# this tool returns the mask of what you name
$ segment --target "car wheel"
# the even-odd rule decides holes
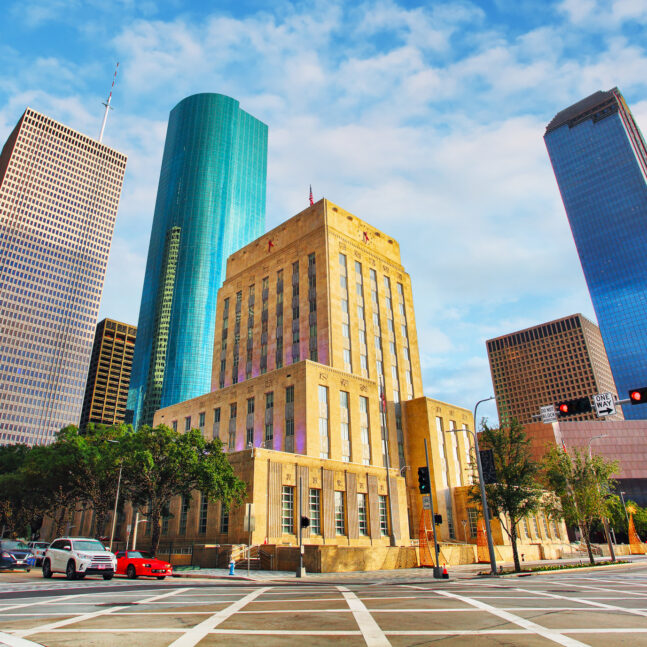
[[[164,580],[165,578],[165,576],[157,576],[157,580]]]
[[[50,562],[48,559],[43,562],[42,569],[42,573],[44,578],[51,578],[53,574],[51,569]]]
[[[76,579],[81,580],[85,578],[86,574],[87,573],[78,573],[77,572]]]
[[[104,573],[103,575],[103,579],[106,580],[111,580],[113,577],[113,573]]]
[[[134,565],[130,564],[127,568],[126,574],[128,579],[136,579],[137,577],[136,569],[135,569]]]
[[[72,560],[70,560],[67,565],[66,570],[66,578],[69,580],[75,580],[77,575],[75,566],[75,562]]]
[[[27,568],[29,569],[26,569],[26,572],[29,573],[31,569]]]

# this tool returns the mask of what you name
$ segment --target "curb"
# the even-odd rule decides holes
[[[647,566],[647,562],[642,560],[638,561],[629,561],[613,564],[607,564],[596,566],[585,566],[573,568],[564,568],[540,571],[523,571],[519,573],[512,572],[499,575],[497,576],[502,578],[509,577],[517,577],[541,575],[550,575],[554,573],[577,572],[586,572],[610,569],[632,566]]]

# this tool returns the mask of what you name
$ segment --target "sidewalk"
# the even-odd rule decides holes
[[[289,583],[300,582],[318,584],[325,584],[343,582],[367,582],[383,584],[391,582],[396,583],[415,581],[434,581],[432,569],[426,568],[404,569],[331,573],[308,573],[306,578],[297,578],[293,572],[287,571],[263,571],[251,570],[248,577],[246,567],[237,568],[235,576],[230,576],[227,569],[204,569],[176,572],[175,577],[250,581],[255,582],[274,582]],[[451,579],[473,579],[489,572],[489,564],[469,564],[447,567]],[[532,561],[524,562],[522,566],[527,567],[531,566],[588,563],[588,558],[575,558],[571,559]],[[647,556],[643,555],[621,557],[622,561],[635,562],[643,562],[647,567]],[[514,567],[512,562],[503,562],[499,564],[505,569]],[[609,558],[598,557],[595,562],[605,561]]]

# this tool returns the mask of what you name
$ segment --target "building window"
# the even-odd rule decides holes
[[[187,526],[187,520],[189,505],[189,498],[183,495],[181,502],[181,508],[179,522],[179,535],[185,535]]]
[[[178,424],[177,420],[173,420],[175,421],[172,421],[172,428],[174,432],[177,432],[178,428]]]
[[[387,497],[384,495],[379,495],[378,499],[379,507],[380,531],[381,535],[384,536],[388,535],[389,527],[388,518]]]
[[[199,415],[199,426],[201,430],[203,430],[205,425],[205,412],[200,412]]]
[[[360,395],[360,431],[362,446],[362,464],[369,465],[371,461],[371,454],[369,430],[368,398]]]
[[[199,521],[199,525],[198,530],[199,534],[205,534],[207,530],[208,506],[208,499],[203,492],[201,495],[201,501]]]
[[[234,450],[235,448],[236,428],[237,424],[237,403],[230,403],[230,413],[228,441],[228,450]]]
[[[467,508],[469,527],[469,532],[471,537],[476,537],[478,530],[478,510],[474,508]]]
[[[320,489],[309,489],[309,507],[310,529],[311,534],[320,535],[321,531],[320,493]]]
[[[220,533],[224,534],[228,534],[229,528],[229,510],[222,505],[221,509],[220,526]]]
[[[340,391],[340,424],[341,446],[341,457],[343,462],[350,462],[351,458],[351,451],[349,425],[349,396],[348,392]]]
[[[294,534],[294,486],[283,486],[282,491],[282,530],[283,534]]]
[[[318,390],[319,402],[319,424],[320,446],[320,458],[325,459],[329,459],[329,451],[328,406],[328,388],[319,384]]]
[[[273,442],[273,409],[274,401],[273,392],[269,392],[265,394],[265,422],[264,445],[267,448],[272,448]]]
[[[346,535],[345,526],[345,516],[344,493],[339,491],[334,491],[334,504],[335,526],[335,531],[337,535]]]
[[[368,535],[368,526],[367,503],[367,495],[363,493],[358,493],[357,497],[358,501],[358,520],[359,534],[364,536]]]
[[[212,433],[213,439],[219,438],[220,420],[220,415],[221,411],[220,408],[214,408],[214,418],[213,431]]]
[[[185,416],[185,432],[187,432],[191,430],[191,416],[187,416],[186,418]]]
[[[294,452],[294,386],[287,386],[285,392],[286,403],[285,406],[285,452]]]

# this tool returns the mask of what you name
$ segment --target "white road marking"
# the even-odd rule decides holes
[[[1,632],[0,633],[0,644],[4,646],[5,645],[8,647],[41,647],[36,643],[14,636]]]
[[[342,586],[337,586],[338,590],[342,593],[350,608],[367,645],[370,647],[390,647],[391,644],[383,631],[361,600],[350,590]]]
[[[567,600],[580,603],[584,605],[589,605],[601,609],[615,611],[647,617],[647,612],[639,609],[621,607],[613,605],[602,603],[586,598],[579,598],[571,596],[567,596],[541,591],[537,591],[536,594],[542,596],[557,599]],[[528,592],[527,590],[518,588],[517,590],[521,592]]]
[[[242,609],[247,604],[257,597],[270,590],[272,587],[264,587],[256,590],[241,598],[224,609],[217,612],[207,619],[195,626],[189,629],[180,637],[168,646],[170,647],[192,647],[197,644],[217,626]]]
[[[31,628],[26,630],[20,630],[11,632],[16,636],[23,637],[34,634],[48,631],[79,622],[100,616],[105,615],[128,608],[125,606],[118,606],[110,608],[79,615],[56,622]],[[139,601],[138,604],[145,604],[161,598],[174,595],[189,590],[187,587],[183,589],[177,589]]]
[[[22,603],[4,607],[0,607],[0,612],[7,611],[19,608],[23,608],[32,606],[45,604],[49,605],[54,604],[54,601],[65,600],[69,600],[73,598],[77,597],[82,594],[76,594],[72,595],[54,598],[51,600],[44,600],[32,601],[28,603]]]
[[[489,605],[481,601],[473,599],[446,591],[438,591],[441,595],[462,601],[488,612],[493,615],[497,616],[543,637],[566,647],[585,647],[585,644],[575,640],[516,615]]]

